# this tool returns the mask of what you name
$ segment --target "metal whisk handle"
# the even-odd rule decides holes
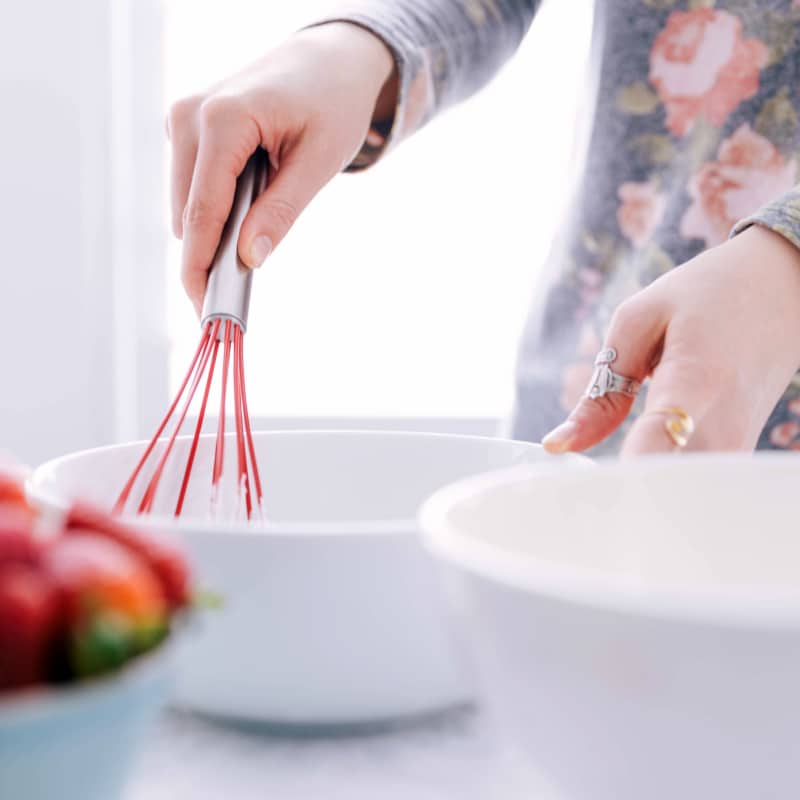
[[[237,244],[242,223],[250,207],[266,186],[269,163],[267,153],[260,148],[251,156],[237,181],[233,204],[210,268],[201,316],[201,326],[205,326],[208,321],[218,319],[229,319],[239,324],[246,331],[253,271],[242,263],[238,255]]]

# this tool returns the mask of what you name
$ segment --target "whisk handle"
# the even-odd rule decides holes
[[[250,158],[237,181],[235,194],[231,210],[210,268],[201,316],[201,325],[218,318],[233,320],[246,331],[253,272],[242,263],[238,255],[237,244],[242,223],[250,207],[266,186],[269,164],[267,152],[259,148]]]

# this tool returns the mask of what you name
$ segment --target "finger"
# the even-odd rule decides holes
[[[173,232],[178,239],[182,237],[182,217],[187,200],[197,151],[197,112],[200,101],[195,97],[188,97],[173,103],[166,117],[166,133],[171,146],[171,219]]]
[[[182,280],[186,291],[199,313],[201,307],[207,279],[207,272],[212,260],[233,201],[237,171],[229,164],[217,144],[208,140],[201,140],[198,146],[197,158],[183,218]]]
[[[231,119],[202,125],[191,183],[183,217],[182,281],[187,292],[199,313],[207,280],[207,271],[212,261],[233,202],[236,180],[251,154],[259,144],[259,135],[256,128],[249,137],[242,129],[239,120]]]
[[[647,402],[643,413],[631,427],[622,446],[621,455],[625,457],[658,453],[674,452],[697,443],[697,438],[692,438],[694,422],[704,414],[707,403],[706,382],[703,377],[701,366],[688,361],[664,360],[655,371],[648,392]],[[689,417],[685,420],[681,412]]]
[[[658,305],[650,301],[641,294],[622,304],[613,317],[606,336],[604,349],[615,348],[617,356],[610,366],[615,373],[640,382],[647,378],[659,356],[667,322],[666,314]],[[546,450],[554,453],[585,450],[597,444],[615,431],[627,416],[634,401],[634,397],[618,392],[611,392],[596,398],[582,397],[565,422],[545,436],[542,442]]]
[[[251,268],[259,267],[285,236],[309,202],[339,170],[340,165],[332,163],[325,148],[312,141],[307,141],[298,145],[283,157],[278,170],[266,189],[253,205],[243,222],[239,235],[238,248],[240,259]]]
[[[170,137],[172,154],[171,165],[171,218],[173,234],[179,239],[183,237],[183,217],[188,198],[198,149],[196,132],[193,127],[170,129]]]

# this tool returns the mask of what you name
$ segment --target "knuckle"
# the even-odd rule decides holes
[[[652,316],[652,309],[635,296],[625,300],[617,307],[612,316],[609,327],[609,334],[615,338],[624,341],[635,338],[642,330],[647,328]]]
[[[240,108],[239,102],[234,98],[223,95],[214,95],[202,101],[199,108],[199,115],[201,123],[204,127],[215,127],[221,124],[229,124],[232,118],[238,115]]]
[[[186,127],[191,123],[195,116],[201,101],[197,96],[189,96],[175,101],[170,107],[167,114],[167,123],[169,131],[173,133]]]
[[[265,211],[273,218],[277,220],[284,230],[288,230],[296,221],[299,215],[299,209],[290,201],[284,198],[272,198],[265,201]]]
[[[206,227],[221,226],[225,221],[224,217],[216,206],[200,198],[190,199],[183,212],[182,221],[184,228],[201,228]]]
[[[598,417],[615,418],[626,416],[633,401],[629,397],[618,393],[612,393],[596,398],[583,397],[574,411],[572,416],[579,422],[586,423]]]
[[[287,91],[282,86],[271,83],[265,83],[245,91],[244,96],[245,100],[253,107],[272,108],[278,108],[286,104],[287,100]]]

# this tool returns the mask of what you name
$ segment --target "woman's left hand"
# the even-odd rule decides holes
[[[709,250],[668,273],[621,304],[613,315],[604,346],[618,351],[612,366],[616,373],[641,381],[650,377],[644,413],[634,422],[621,448],[624,456],[676,450],[677,445],[665,429],[666,409],[683,408],[694,420],[694,431],[685,448],[692,450],[754,450],[761,430],[800,365],[800,251],[777,233],[754,225],[731,240]],[[634,399],[622,393],[610,393],[596,399],[582,398],[567,420],[542,440],[550,452],[579,451],[593,446],[611,434],[628,415]]]

